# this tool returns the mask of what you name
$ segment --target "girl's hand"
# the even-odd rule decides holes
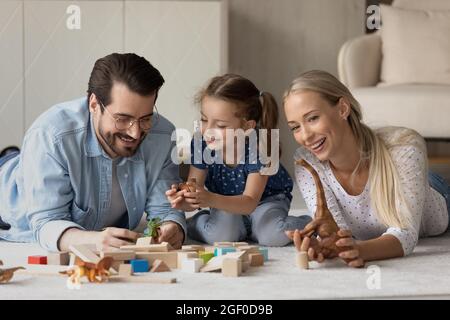
[[[337,232],[340,239],[336,241],[336,245],[338,248],[342,247],[346,247],[345,250],[339,253],[339,257],[345,261],[349,266],[357,268],[364,267],[365,261],[360,257],[360,253],[359,246],[353,238],[350,230],[343,230],[341,229]]]
[[[200,187],[199,189],[198,187],[196,192],[187,192],[184,194],[185,200],[188,203],[196,209],[204,207],[213,207],[212,203],[213,201],[214,193],[207,191],[204,187]]]
[[[295,231],[285,231],[285,234],[292,240],[293,240],[296,248],[299,252],[303,251],[308,253],[308,257],[310,261],[323,262],[325,258],[322,252],[322,248],[320,246],[320,242],[314,237],[307,237],[309,236],[302,237],[300,232],[297,228]]]
[[[166,191],[166,195],[168,200],[173,208],[178,209],[182,209],[183,205],[184,195],[185,191],[184,190],[180,191],[177,192],[177,185],[173,184],[170,189]]]

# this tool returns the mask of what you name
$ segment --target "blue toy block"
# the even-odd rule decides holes
[[[219,256],[224,255],[230,252],[236,252],[236,248],[232,247],[218,247],[214,249],[214,256]]]
[[[264,261],[268,261],[269,257],[268,259],[268,248],[266,248],[260,247],[259,250],[263,256],[264,257]]]
[[[135,260],[130,260],[130,263],[132,267],[133,272],[148,272],[149,268],[149,265],[148,260],[144,259],[133,259]]]

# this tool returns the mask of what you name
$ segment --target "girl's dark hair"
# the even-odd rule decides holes
[[[254,120],[259,128],[268,129],[268,151],[270,155],[270,129],[276,129],[279,117],[277,104],[272,94],[268,92],[260,92],[251,81],[239,75],[233,74],[226,74],[212,78],[205,88],[200,91],[196,97],[196,102],[201,103],[205,96],[217,98],[226,101],[230,102],[237,106],[236,116],[248,120]]]
[[[164,79],[158,70],[154,67],[144,58],[132,53],[127,53],[121,54],[117,53],[113,53],[97,60],[91,73],[88,85],[87,96],[89,101],[90,96],[94,93],[105,106],[111,103],[111,89],[115,81],[125,84],[130,90],[143,96],[147,96],[155,92],[157,96],[160,87],[164,84]]]

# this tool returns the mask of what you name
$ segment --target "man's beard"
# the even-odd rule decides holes
[[[142,142],[146,138],[147,133],[141,131],[140,140],[134,147],[119,146],[118,143],[120,143],[120,136],[129,139],[134,139],[126,134],[116,133],[113,134],[109,133],[104,133],[104,132],[100,125],[99,132],[101,137],[108,146],[117,156],[122,157],[130,157],[134,155],[137,151]]]

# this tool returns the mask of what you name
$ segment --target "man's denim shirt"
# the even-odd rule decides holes
[[[40,116],[26,133],[20,155],[6,162],[0,171],[0,217],[12,227],[8,230],[0,230],[0,238],[20,242],[38,242],[45,250],[58,251],[58,239],[66,229],[73,227],[85,230],[102,230],[103,222],[110,211],[112,180],[112,160],[104,151],[97,139],[87,103],[87,97],[56,105]],[[133,157],[122,159],[117,166],[117,174],[128,212],[128,222],[125,227],[136,229],[145,211],[148,219],[159,217],[164,221],[173,221],[180,224],[186,236],[186,223],[184,213],[171,208],[164,193],[172,184],[179,182],[178,166],[171,161],[171,153],[176,143],[170,139],[174,126],[166,119],[159,115],[159,120],[146,137]]]

